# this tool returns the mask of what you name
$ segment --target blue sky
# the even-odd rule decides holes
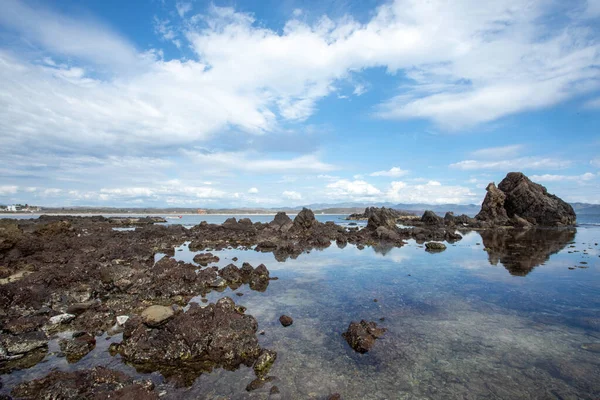
[[[568,201],[600,202],[600,0],[497,0],[489,3],[477,0],[313,1],[306,0],[262,1],[36,1],[0,0],[0,203],[24,202],[43,205],[113,205],[117,206],[264,207],[338,202],[449,203],[481,203],[488,181],[499,182],[509,171],[522,171]]]

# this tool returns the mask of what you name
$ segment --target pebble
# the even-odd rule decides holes
[[[63,313],[65,314],[61,314],[51,317],[50,319],[50,323],[54,325],[59,324],[67,323],[73,320],[76,316],[73,314]]]

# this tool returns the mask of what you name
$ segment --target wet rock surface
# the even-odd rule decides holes
[[[94,336],[86,332],[74,333],[70,339],[64,339],[60,340],[59,345],[61,350],[64,354],[69,363],[76,363],[95,348],[96,344],[96,340]]]
[[[187,385],[192,383],[200,374],[212,371],[213,368],[220,367],[230,370],[237,369],[240,365],[253,366],[259,359],[261,364],[257,369],[263,372],[275,360],[274,352],[264,353],[258,343],[257,333],[257,323],[253,316],[247,315],[229,298],[225,297],[202,308],[196,303],[192,303],[187,311],[179,313],[162,325],[149,329],[140,317],[132,317],[126,322],[122,342],[117,349],[123,360],[133,365],[139,370],[145,372],[159,371],[165,376]],[[272,356],[258,357],[262,354],[268,354]]]
[[[351,322],[346,332],[341,334],[353,350],[360,353],[366,353],[372,348],[375,343],[375,340],[381,337],[386,332],[386,328],[378,328],[376,322],[369,322],[362,320],[359,322]]]
[[[151,383],[135,381],[124,373],[115,371],[102,367],[98,367],[90,370],[83,370],[72,372],[55,371],[42,378],[20,384],[12,390],[11,395],[18,399],[30,400],[45,399],[116,399],[154,400],[159,398],[158,394],[154,391],[154,387]]]

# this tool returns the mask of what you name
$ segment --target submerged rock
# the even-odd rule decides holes
[[[95,348],[96,344],[95,337],[88,333],[84,332],[80,334],[74,334],[71,339],[64,339],[59,342],[60,349],[66,356],[68,362],[73,364],[77,362]]]
[[[54,371],[43,378],[21,383],[12,390],[11,395],[17,398],[26,400],[47,399],[108,399],[155,400],[159,398],[154,391],[154,385],[150,382],[136,382],[130,377],[121,372],[111,370],[104,367],[97,367],[90,370],[81,370],[72,372]]]
[[[293,320],[292,317],[285,315],[281,315],[283,316],[280,316],[279,320],[282,326],[287,327],[293,324]]]
[[[360,353],[365,353],[369,351],[374,344],[376,339],[382,336],[386,332],[386,328],[378,328],[376,322],[368,322],[362,319],[359,323],[355,322],[351,322],[346,332],[342,334],[352,349]]]

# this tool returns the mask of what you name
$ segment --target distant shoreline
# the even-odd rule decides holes
[[[89,213],[19,213],[6,213],[0,212],[0,216],[4,217],[7,216],[42,216],[40,215],[57,216],[65,215],[68,216],[89,216],[116,215],[139,216],[150,216],[154,215],[179,216],[177,215],[186,216],[237,216],[241,215],[246,216],[274,216],[278,213],[212,213],[208,214],[186,213],[97,213],[93,212]],[[315,216],[322,215],[340,215],[338,216],[348,215],[347,213],[316,213]],[[285,212],[288,215],[297,215],[298,212],[290,213]]]

